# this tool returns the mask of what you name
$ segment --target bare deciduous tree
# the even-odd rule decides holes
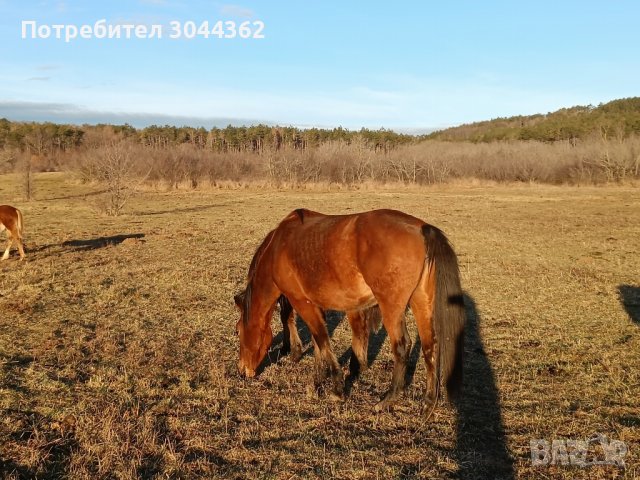
[[[23,189],[25,197],[27,201],[32,201],[34,193],[33,178],[33,164],[34,156],[28,153],[27,152],[24,156],[22,172],[23,184]]]
[[[137,178],[134,171],[135,161],[130,150],[126,145],[118,144],[114,144],[95,151],[91,170],[96,180],[105,185],[106,189],[105,195],[102,199],[101,209],[108,215],[113,216],[117,216],[122,213],[124,206],[135,190],[135,184],[145,180]]]

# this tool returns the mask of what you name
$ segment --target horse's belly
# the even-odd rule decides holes
[[[349,280],[335,281],[335,279],[327,279],[324,283],[316,284],[314,288],[305,289],[308,296],[311,301],[325,310],[329,309],[343,311],[366,308],[377,303],[372,291],[359,273]]]

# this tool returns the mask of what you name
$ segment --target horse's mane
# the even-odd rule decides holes
[[[257,267],[258,262],[262,256],[266,248],[270,243],[275,232],[275,229],[269,232],[261,243],[256,250],[254,254],[251,262],[249,267],[248,276],[248,281],[250,282],[254,275]]]
[[[244,294],[243,303],[244,309],[243,322],[248,324],[248,319],[251,306],[252,281],[259,261],[263,257],[264,252],[271,242],[271,241],[276,230],[271,230],[265,237],[254,253],[249,269],[247,277],[247,285]]]

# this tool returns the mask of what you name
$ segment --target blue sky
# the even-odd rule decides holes
[[[0,1],[0,116],[20,120],[50,120],[77,123],[106,121],[142,125],[150,123],[205,125],[260,122],[299,126],[391,128],[411,131],[435,128],[508,115],[541,113],[578,104],[594,104],[639,94],[640,63],[638,59],[640,4],[633,1],[450,1],[377,1],[246,1],[230,3],[202,0],[143,0],[96,2],[76,0]],[[21,38],[21,20],[34,20],[39,24],[92,24],[103,18],[109,23],[161,24],[225,20],[265,22],[264,39],[168,39],[168,29],[162,39],[78,39],[66,44],[63,40]]]

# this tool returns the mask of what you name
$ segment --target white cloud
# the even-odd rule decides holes
[[[36,66],[36,69],[40,71],[47,71],[56,70],[60,68],[60,66],[55,64],[44,64]]]
[[[51,121],[60,123],[83,124],[109,123],[114,124],[121,124],[128,123],[137,127],[142,127],[154,124],[162,125],[167,124],[181,126],[225,127],[230,124],[238,126],[243,125],[248,125],[267,122],[254,119],[246,119],[231,117],[204,117],[147,113],[138,113],[94,110],[73,104],[38,102],[4,101],[0,100],[0,118],[6,118],[17,121]]]
[[[225,17],[234,17],[251,18],[255,16],[254,10],[237,5],[231,4],[224,4],[220,9],[220,14]]]
[[[169,6],[169,1],[167,0],[139,0],[141,4],[149,5],[153,6],[164,7]]]

